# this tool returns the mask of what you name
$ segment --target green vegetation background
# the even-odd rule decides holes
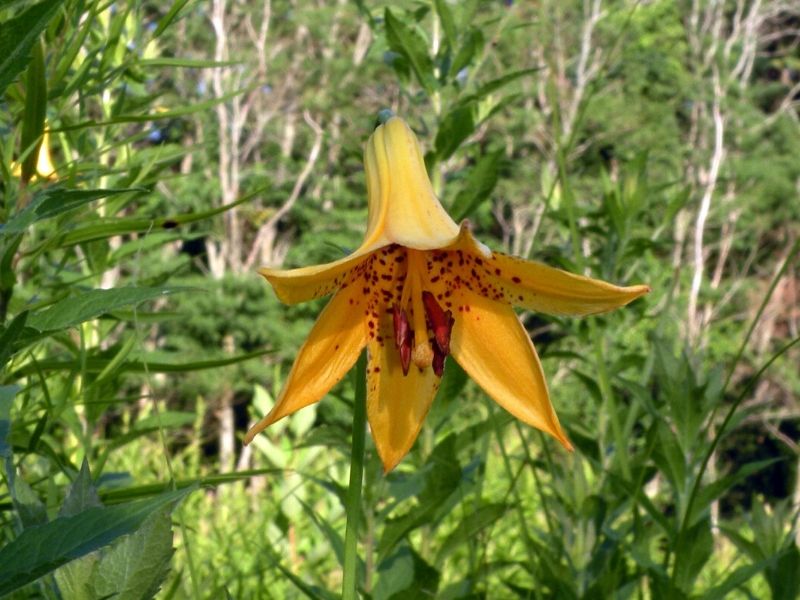
[[[521,314],[543,359],[556,408],[577,450],[572,456],[492,405],[452,362],[420,438],[409,456],[387,477],[369,446],[360,540],[359,586],[365,598],[797,598],[799,589],[800,417],[798,238],[800,234],[800,7],[778,0],[461,2],[177,1],[173,4],[95,0],[4,0],[0,5],[0,445],[0,593],[13,598],[334,598],[340,589],[353,382],[348,378],[323,401],[273,426],[246,450],[240,443],[248,424],[268,410],[322,302],[283,307],[254,270],[263,264],[297,266],[335,259],[358,244],[367,217],[361,151],[380,109],[390,107],[417,130],[437,192],[455,218],[469,218],[490,246],[620,283],[649,283],[650,296],[610,315],[579,320]]]

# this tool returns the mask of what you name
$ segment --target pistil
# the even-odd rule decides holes
[[[414,345],[412,353],[412,359],[417,368],[424,369],[430,367],[433,360],[433,351],[430,345],[427,332],[426,313],[422,299],[423,289],[422,278],[425,268],[425,257],[422,252],[409,249],[408,254],[409,259],[408,266],[408,272],[406,284],[411,286],[410,293],[414,334]]]

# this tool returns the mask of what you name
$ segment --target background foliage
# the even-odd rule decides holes
[[[541,354],[556,407],[577,450],[572,456],[494,407],[453,363],[413,452],[387,477],[370,449],[365,479],[359,586],[369,598],[796,598],[800,589],[800,410],[798,264],[800,165],[800,8],[784,0],[459,2],[177,1],[172,5],[96,0],[10,0],[0,4],[0,451],[0,592],[15,598],[193,598],[336,597],[341,577],[353,381],[347,379],[323,402],[277,424],[245,449],[240,442],[248,424],[268,410],[321,303],[284,308],[254,272],[259,265],[305,265],[337,258],[358,244],[366,217],[361,152],[380,108],[390,107],[418,131],[435,187],[454,218],[467,218],[493,247],[622,283],[649,282],[654,292],[623,311],[581,320],[521,314]]]

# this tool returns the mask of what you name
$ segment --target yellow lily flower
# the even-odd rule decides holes
[[[364,347],[368,350],[367,385],[367,416],[376,447],[386,472],[395,467],[414,443],[439,385],[446,357],[450,354],[490,397],[520,420],[555,437],[566,449],[572,449],[552,406],[539,358],[512,305],[550,314],[587,315],[608,311],[626,304],[649,291],[647,286],[620,287],[490,250],[474,238],[467,221],[459,227],[446,212],[433,192],[416,136],[402,119],[393,117],[375,130],[364,149],[369,209],[367,231],[362,245],[347,257],[330,263],[289,270],[261,269],[260,273],[270,282],[281,301],[291,304],[333,294],[298,354],[287,381],[272,410],[246,433],[245,443],[274,422],[321,399],[351,368]]]

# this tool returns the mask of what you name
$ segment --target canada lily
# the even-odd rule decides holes
[[[549,433],[568,449],[572,449],[551,404],[542,368],[530,338],[511,305],[554,315],[585,315],[605,312],[626,304],[649,291],[648,286],[619,287],[490,250],[474,238],[466,221],[459,227],[445,211],[432,190],[417,138],[403,120],[394,116],[375,130],[364,149],[369,209],[367,231],[360,247],[347,257],[331,263],[289,270],[261,269],[260,273],[271,283],[280,301],[291,304],[334,293],[297,356],[287,381],[272,410],[246,433],[245,444],[273,422],[321,399],[350,369],[365,346],[368,351],[367,382],[367,415],[375,444],[386,472],[395,467],[414,443],[440,382],[446,357],[450,354],[492,399],[525,423]]]

